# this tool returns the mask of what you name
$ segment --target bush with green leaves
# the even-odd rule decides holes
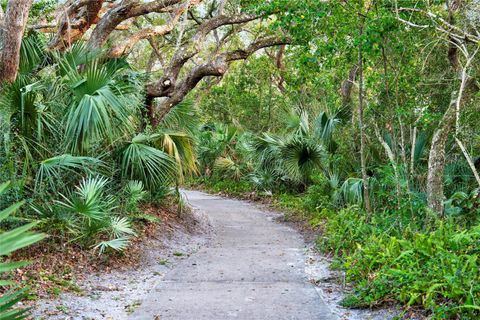
[[[15,305],[26,296],[26,288],[19,289],[14,282],[9,280],[3,276],[7,273],[27,265],[29,262],[19,261],[12,261],[4,262],[5,257],[8,257],[12,252],[38,242],[46,236],[44,234],[31,232],[38,223],[32,222],[25,225],[9,230],[3,231],[0,226],[0,288],[11,287],[0,296],[0,319],[5,320],[13,320],[26,318],[28,314],[28,310],[15,308]],[[0,225],[5,221],[24,204],[24,200],[20,202],[15,203],[0,211]],[[0,184],[0,196],[4,195],[10,183]]]
[[[125,248],[130,237],[135,235],[128,218],[114,213],[117,207],[116,205],[116,199],[108,189],[109,180],[105,177],[91,176],[82,180],[80,184],[76,187],[75,191],[67,195],[63,195],[63,201],[57,201],[60,210],[64,209],[69,218],[71,226],[71,231],[76,242],[84,245],[93,247],[102,253],[107,249],[121,250]]]
[[[427,211],[417,213],[416,221],[412,221],[409,212],[378,213],[370,217],[360,209],[354,207],[337,212],[324,210],[324,232],[318,240],[318,247],[322,250],[335,253],[336,259],[335,266],[345,271],[347,281],[355,283],[353,292],[341,302],[348,307],[373,307],[392,301],[396,301],[408,307],[421,305],[430,312],[433,319],[443,319],[460,316],[464,319],[474,319],[480,315],[480,306],[478,302],[480,298],[480,278],[477,245],[480,240],[480,229],[476,227],[465,231],[452,220],[442,221]]]
[[[259,178],[266,172],[273,174],[277,184],[288,183],[305,186],[311,183],[311,176],[318,170],[327,163],[325,150],[323,145],[328,141],[330,135],[321,130],[322,121],[314,122],[313,128],[308,119],[308,113],[301,111],[290,116],[287,126],[288,130],[285,134],[273,134],[263,133],[263,135],[257,137],[251,142],[250,155],[255,167],[256,171],[260,173]]]
[[[85,248],[94,247],[103,252],[108,248],[123,249],[129,237],[134,235],[128,215],[138,214],[138,202],[147,196],[142,192],[151,192],[162,188],[167,189],[181,182],[184,176],[196,173],[195,136],[198,118],[192,102],[187,100],[167,114],[156,128],[143,128],[144,88],[142,75],[134,71],[125,59],[108,59],[102,51],[91,51],[82,43],[75,44],[63,52],[45,50],[46,39],[41,35],[32,33],[23,39],[19,75],[14,83],[4,86],[0,98],[0,127],[3,133],[0,137],[0,175],[16,181],[16,195],[28,198],[30,204],[23,213],[26,219],[37,218],[41,221],[40,227],[63,241],[81,243]],[[48,205],[57,200],[57,206]],[[63,199],[59,199],[59,192],[63,193]],[[118,199],[125,194],[127,199]],[[131,180],[138,181],[135,185]]]
[[[477,188],[468,193],[460,191],[454,193],[445,203],[445,211],[446,215],[451,217],[455,219],[458,223],[464,224],[470,226],[478,224],[480,217],[480,189]]]
[[[322,173],[318,173],[312,177],[312,185],[308,187],[308,188],[303,199],[303,204],[306,210],[313,212],[320,211],[326,208],[332,208],[335,204],[335,199],[337,192],[335,182],[328,178]]]

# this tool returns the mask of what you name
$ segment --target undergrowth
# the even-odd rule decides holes
[[[400,209],[386,210],[368,215],[357,205],[349,205],[342,208],[335,207],[331,189],[327,194],[325,185],[320,182],[309,187],[304,193],[276,192],[272,195],[272,206],[285,211],[289,219],[307,221],[310,226],[321,230],[316,243],[319,250],[333,255],[334,261],[331,267],[345,271],[346,280],[354,285],[352,290],[341,302],[342,306],[354,308],[375,308],[384,305],[401,304],[406,312],[412,307],[424,309],[424,314],[431,319],[478,319],[480,315],[480,277],[478,255],[480,239],[480,226],[466,224],[466,216],[459,214],[452,214],[443,219],[420,204],[413,207],[406,200]],[[205,179],[203,186],[208,190],[237,196],[253,191],[247,182],[242,183],[230,180]],[[457,207],[452,212],[458,213],[462,208]],[[457,194],[454,199],[460,198]]]

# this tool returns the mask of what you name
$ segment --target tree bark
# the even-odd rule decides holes
[[[5,30],[3,40],[3,48],[0,57],[0,84],[7,82],[14,82],[16,78],[20,61],[20,50],[23,36],[29,12],[32,4],[32,0],[10,0],[7,5],[7,9],[5,15],[4,24]]]
[[[459,90],[453,94],[450,104],[443,117],[437,129],[434,133],[432,140],[428,163],[427,188],[427,199],[429,208],[443,215],[444,185],[443,180],[445,164],[445,147],[450,131],[457,121],[457,128],[460,115],[460,111],[465,89],[467,87],[468,77],[467,71],[476,53],[469,57],[468,57],[461,73],[461,82]]]
[[[342,84],[341,89],[342,102],[344,106],[349,106],[351,105],[352,97],[352,91],[354,82],[358,72],[358,65],[354,65],[350,68],[349,72],[348,77]]]
[[[445,164],[445,147],[449,133],[455,121],[455,113],[457,96],[455,95],[450,104],[433,136],[428,162],[427,189],[427,197],[428,207],[434,211],[443,214],[444,188],[443,180]]]
[[[359,86],[358,119],[358,123],[360,131],[360,154],[361,168],[363,184],[363,191],[365,208],[368,214],[372,213],[369,194],[369,187],[367,171],[366,167],[365,150],[366,141],[364,129],[364,116],[363,118],[364,110],[363,83],[363,54],[361,44],[359,44],[358,51],[358,66]],[[359,35],[362,36],[363,32],[363,21],[359,27]]]
[[[56,33],[47,46],[51,49],[57,49],[62,50],[69,47],[73,43],[80,39],[90,28],[93,24],[97,23],[99,14],[105,0],[81,0],[71,3],[67,3],[68,7],[65,8],[61,13],[58,29]]]
[[[183,0],[160,0],[143,3],[133,0],[124,0],[115,7],[109,10],[99,21],[92,33],[88,41],[88,46],[93,49],[97,49],[102,46],[110,35],[120,23],[130,18],[136,17],[155,12],[159,13],[164,12],[172,12],[176,10],[174,6],[181,3]],[[191,5],[197,4],[200,0],[196,1],[192,1]]]

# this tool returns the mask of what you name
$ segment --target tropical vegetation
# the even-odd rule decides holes
[[[402,307],[404,318],[414,313],[434,319],[476,319],[480,317],[480,281],[478,248],[480,237],[480,175],[479,86],[480,4],[478,0],[348,0],[342,1],[288,0],[261,1],[253,0],[104,1],[0,0],[0,131],[0,181],[11,181],[9,190],[2,184],[0,230],[17,239],[7,250],[0,248],[2,273],[24,264],[12,261],[11,253],[48,235],[48,240],[105,255],[126,250],[143,220],[156,220],[142,212],[142,204],[158,202],[184,184],[233,195],[266,199],[287,212],[289,218],[304,221],[317,233],[316,248],[333,257],[332,267],[342,270],[353,289],[341,302],[348,307],[372,308],[392,304]],[[0,319],[6,311],[20,318],[23,312],[10,309],[24,294],[12,288],[0,298]]]

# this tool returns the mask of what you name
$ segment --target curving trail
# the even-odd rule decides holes
[[[207,216],[214,228],[215,238],[207,245],[172,269],[156,286],[129,319],[179,319],[186,320],[207,319],[211,320],[232,319],[259,320],[276,319],[296,319],[300,320],[321,319],[336,319],[319,296],[313,285],[309,283],[305,273],[305,243],[296,231],[275,222],[264,212],[246,202],[212,196],[196,191],[185,191],[189,203]]]

